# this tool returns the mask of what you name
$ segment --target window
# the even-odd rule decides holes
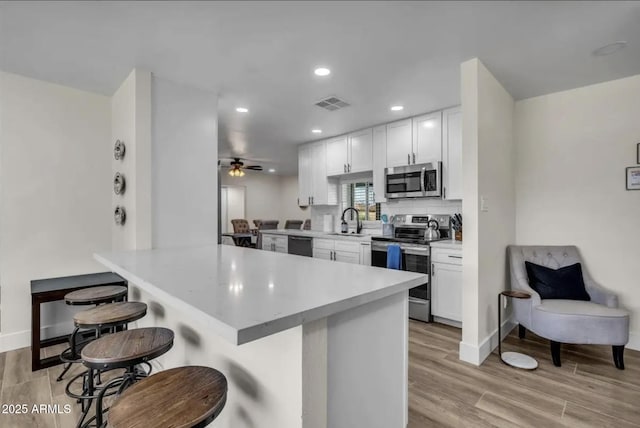
[[[357,182],[353,183],[342,183],[342,203],[343,209],[350,207],[356,208],[359,212],[359,216],[361,221],[372,220],[380,220],[380,204],[376,204],[374,198],[373,183],[369,182]],[[346,219],[351,220],[355,220],[355,213],[351,211],[346,214]]]

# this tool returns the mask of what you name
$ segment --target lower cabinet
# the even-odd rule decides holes
[[[441,319],[453,321],[458,323],[462,322],[462,251],[436,248],[432,248],[431,256],[432,258],[431,281],[431,308],[433,316]]]
[[[288,253],[288,235],[272,235],[262,233],[262,250],[273,251],[275,252]]]
[[[319,238],[313,238],[313,257],[323,259],[356,264],[370,264],[371,260],[371,251],[370,242],[350,242],[342,240],[338,240]]]

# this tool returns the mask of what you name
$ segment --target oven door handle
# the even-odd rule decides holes
[[[425,181],[426,171],[426,167],[422,167],[421,169],[420,182],[420,188],[423,193],[426,191]]]
[[[401,250],[404,254],[413,255],[425,256],[429,256],[430,254],[429,248],[406,248]]]
[[[413,297],[410,296],[408,299],[410,303],[418,304],[423,305],[427,305],[428,301],[428,300],[421,299]]]

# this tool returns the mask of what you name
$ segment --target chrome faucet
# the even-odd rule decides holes
[[[345,220],[345,213],[350,210],[351,210],[355,211],[356,215],[357,224],[356,233],[360,234],[362,229],[362,224],[359,217],[359,211],[355,208],[351,207],[347,207],[343,212],[341,217],[342,223],[341,222],[342,233],[347,233],[348,231],[348,226],[346,221]]]

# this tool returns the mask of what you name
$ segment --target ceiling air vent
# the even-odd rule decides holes
[[[314,104],[317,106],[325,109],[331,111],[337,110],[346,107],[350,105],[343,100],[334,96],[331,96],[320,101]]]

